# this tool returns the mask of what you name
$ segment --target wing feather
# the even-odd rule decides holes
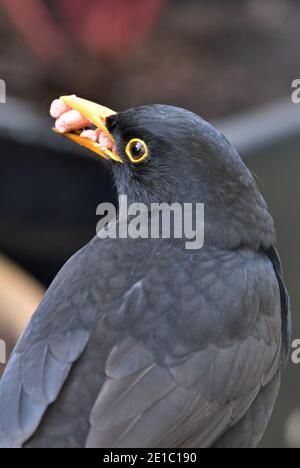
[[[228,259],[228,254],[219,261],[215,260],[214,268],[205,268],[205,263],[201,265],[204,276],[200,281],[189,282],[185,308],[182,300],[186,291],[184,283],[177,286],[173,311],[168,304],[165,314],[156,319],[156,308],[153,312],[153,327],[148,325],[153,298],[150,293],[154,283],[150,275],[132,288],[132,297],[127,297],[128,309],[123,302],[123,314],[129,324],[138,316],[138,330],[132,325],[126,337],[115,346],[106,362],[106,378],[90,416],[90,429],[86,447],[209,447],[227,430],[234,426],[247,412],[258,396],[262,388],[270,383],[278,370],[282,347],[279,288],[271,263],[263,257],[247,254],[245,258],[232,253]],[[198,284],[205,284],[205,290],[197,291]],[[142,324],[144,315],[147,322],[142,335]],[[181,279],[185,267],[181,265]],[[159,295],[161,306],[164,297]],[[163,272],[162,277],[171,277]],[[120,324],[120,311],[117,315]],[[213,264],[211,255],[208,260]],[[194,301],[198,293],[200,298]]]
[[[89,339],[95,318],[96,307],[87,308],[85,312],[85,323],[80,314],[82,300],[79,289],[74,291],[71,299],[63,286],[66,278],[72,279],[74,272],[74,264],[81,260],[81,252],[78,252],[69,262],[58,276],[34,315],[28,327],[17,345],[1,379],[0,390],[0,448],[19,448],[29,439],[38,427],[49,405],[55,401],[70,372],[72,365],[83,352]]]

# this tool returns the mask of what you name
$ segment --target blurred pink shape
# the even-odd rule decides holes
[[[63,31],[56,25],[43,2],[39,0],[0,0],[17,27],[26,41],[30,46],[38,57],[43,60],[54,60],[64,55],[68,49],[68,45]]]
[[[66,21],[65,27],[57,24],[49,12],[43,0],[0,0],[26,41],[40,59],[51,61],[66,55],[70,47],[68,36],[70,31],[77,42],[86,48],[90,52],[98,54],[110,55],[125,54],[131,47],[138,46],[152,30],[156,20],[166,0],[57,0],[57,5],[61,8],[62,14]]]
[[[100,52],[109,55],[123,52],[127,49],[140,44],[152,30],[156,20],[160,13],[166,0],[88,0],[61,0],[72,31],[87,48],[93,52]]]

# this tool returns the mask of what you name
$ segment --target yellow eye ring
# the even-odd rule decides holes
[[[136,164],[140,163],[145,160],[148,156],[149,152],[148,148],[146,144],[143,140],[135,138],[135,139],[130,140],[126,147],[125,152],[128,158],[131,162]]]

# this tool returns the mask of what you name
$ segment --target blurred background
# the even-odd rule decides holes
[[[0,0],[0,78],[7,83],[7,104],[0,104],[0,339],[6,339],[8,354],[40,300],[45,290],[66,260],[95,234],[96,206],[103,201],[115,201],[115,195],[109,176],[91,156],[50,132],[52,121],[47,117],[51,100],[63,94],[73,94],[96,100],[116,110],[149,103],[164,103],[186,107],[215,123],[239,149],[241,156],[262,182],[261,187],[275,219],[286,281],[291,296],[294,322],[293,337],[300,338],[300,319],[297,312],[300,305],[298,242],[300,235],[300,187],[299,182],[300,106],[291,103],[292,81],[300,76],[299,64],[300,38],[299,31],[300,1],[294,0],[133,0]],[[262,443],[262,447],[300,447],[300,367],[290,363],[272,422]],[[5,366],[0,364],[0,375]]]

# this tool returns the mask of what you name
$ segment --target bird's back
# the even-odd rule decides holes
[[[273,264],[266,254],[247,250],[223,251],[211,246],[193,254],[170,242],[135,240],[100,240],[96,238],[69,261],[55,280],[16,349],[0,386],[0,446],[57,447],[95,446],[100,447],[206,447],[222,441],[225,446],[224,434],[258,407],[260,416],[255,427],[244,431],[247,442],[258,443],[277,396],[284,350],[282,343],[282,297]],[[230,437],[230,444],[242,445],[241,433],[237,430],[236,437]]]

